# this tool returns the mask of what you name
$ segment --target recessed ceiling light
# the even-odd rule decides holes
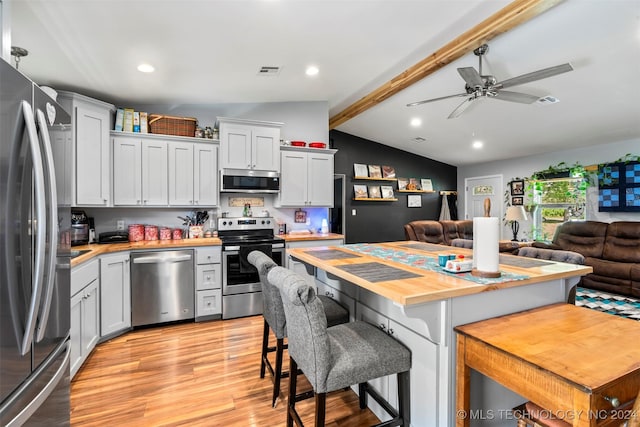
[[[423,121],[419,118],[412,118],[410,122],[410,125],[414,127],[418,127],[421,126],[422,122]]]
[[[306,75],[310,76],[314,76],[318,74],[319,73],[319,69],[315,66],[309,66],[306,70]]]
[[[152,65],[145,63],[143,63],[137,66],[138,71],[145,73],[150,73],[155,71],[155,69]]]
[[[483,147],[483,142],[478,140],[477,140],[472,143],[472,147],[475,149],[479,149]]]

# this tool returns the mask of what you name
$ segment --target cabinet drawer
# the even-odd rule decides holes
[[[203,248],[196,248],[196,263],[200,264],[221,263],[221,247],[205,247]]]
[[[71,273],[70,296],[74,295],[85,287],[90,283],[98,279],[99,275],[99,264],[98,259],[95,259],[76,267],[73,267]]]
[[[196,265],[196,290],[219,289],[221,288],[221,264],[205,264],[201,265]]]
[[[222,313],[222,294],[220,289],[215,290],[205,290],[196,292],[196,318],[201,317],[220,314]]]

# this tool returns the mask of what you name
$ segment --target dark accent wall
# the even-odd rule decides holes
[[[335,173],[346,175],[345,213],[346,217],[346,243],[379,242],[404,240],[404,225],[410,221],[424,219],[438,219],[440,210],[439,190],[455,190],[457,186],[457,168],[450,165],[338,131],[332,130],[330,134],[330,147],[338,150],[335,156]],[[412,178],[431,178],[435,193],[420,193],[422,201],[422,208],[408,208],[407,203],[407,193],[397,193],[397,182],[370,181],[354,180],[354,163],[394,166],[397,177]],[[378,185],[392,185],[397,201],[393,202],[381,201],[354,201],[353,184]],[[352,209],[356,209],[356,216],[352,216]]]

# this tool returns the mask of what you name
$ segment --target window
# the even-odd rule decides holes
[[[536,240],[545,240],[549,241],[553,239],[557,226],[564,222],[575,220],[585,220],[585,216],[586,186],[582,178],[559,178],[561,179],[541,180],[533,181],[534,197],[534,201],[537,207],[532,213],[534,223],[533,238]]]

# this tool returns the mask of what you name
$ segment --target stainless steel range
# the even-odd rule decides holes
[[[254,250],[262,251],[273,259],[276,264],[283,265],[285,247],[284,240],[274,236],[275,219],[268,217],[255,218],[250,217],[241,217],[237,218],[218,218],[218,229],[219,237],[222,241],[222,287],[223,297],[222,318],[227,319],[260,314],[262,313],[262,296],[260,280],[256,269],[247,260],[247,255]]]

